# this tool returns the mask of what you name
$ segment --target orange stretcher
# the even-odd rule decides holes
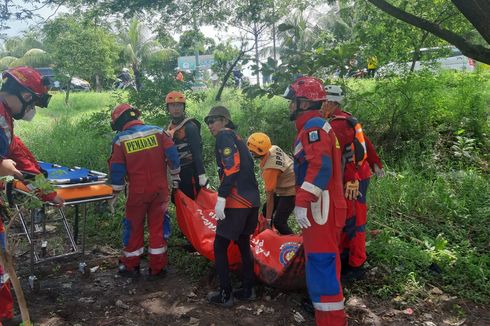
[[[77,254],[81,254],[79,265],[80,272],[87,274],[88,270],[85,261],[85,232],[87,216],[87,204],[114,198],[112,187],[106,184],[106,174],[79,168],[68,168],[53,164],[40,162],[41,167],[48,180],[54,188],[58,196],[64,198],[65,206],[73,206],[75,210],[75,219],[72,227],[67,220],[64,207],[56,207],[51,203],[45,202],[43,207],[31,209],[23,207],[18,203],[18,196],[35,196],[33,187],[27,182],[15,180],[11,184],[12,194],[9,203],[18,214],[21,226],[21,232],[27,239],[30,255],[30,270],[29,283],[32,289],[38,288],[37,279],[34,273],[34,265],[40,263]],[[48,249],[50,235],[46,228],[46,212],[48,208],[55,221],[60,221],[64,230],[63,237],[66,242],[62,247],[66,250],[53,253]],[[80,208],[82,208],[83,228],[81,243],[81,249],[77,244],[78,240]],[[26,218],[28,213],[31,218]],[[55,215],[59,219],[54,219]]]

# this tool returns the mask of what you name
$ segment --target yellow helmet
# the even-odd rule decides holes
[[[264,133],[258,132],[250,135],[247,141],[247,146],[249,150],[250,151],[255,154],[259,156],[263,156],[267,154],[272,145],[270,138]]]

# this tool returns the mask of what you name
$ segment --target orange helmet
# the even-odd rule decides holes
[[[112,129],[120,131],[127,122],[138,119],[141,115],[140,111],[134,108],[128,103],[124,103],[116,106],[113,110],[111,114],[111,118],[112,120],[111,125]]]
[[[272,144],[270,138],[264,133],[258,132],[250,135],[247,141],[247,146],[250,152],[251,152],[259,156],[263,156],[269,151],[272,146]]]
[[[173,103],[181,103],[185,104],[186,100],[185,101],[185,96],[183,93],[176,91],[170,91],[172,92],[168,93],[165,99],[165,102],[167,105]]]

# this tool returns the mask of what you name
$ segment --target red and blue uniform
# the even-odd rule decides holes
[[[169,192],[167,180],[167,165],[169,166],[171,174],[178,174],[180,170],[178,153],[170,136],[161,128],[149,125],[145,125],[139,120],[134,120],[127,123],[119,133],[113,138],[112,154],[109,160],[109,167],[112,186],[115,191],[124,190],[126,181],[128,182],[128,187],[125,218],[123,222],[123,254],[120,260],[130,271],[140,264],[140,257],[144,251],[144,231],[145,217],[147,218],[149,233],[149,265],[153,275],[158,273],[167,266],[167,244],[163,234],[163,217],[168,205],[169,197]]]
[[[16,168],[21,171],[29,172],[35,174],[41,173],[40,168],[35,158],[32,154],[19,138],[14,135],[14,128],[13,119],[6,103],[0,99],[0,160],[5,159],[11,159],[17,163]],[[2,266],[0,266],[0,319],[13,317],[13,301],[8,282],[4,282],[4,272]],[[0,244],[1,250],[5,250],[5,242],[7,241],[3,222],[4,217],[0,216]],[[41,198],[46,201],[50,201],[56,196],[56,192],[52,192],[48,194],[42,194]]]
[[[341,231],[345,222],[346,206],[343,191],[341,163],[341,151],[331,126],[326,120],[322,119],[320,111],[305,111],[296,120],[296,127],[298,132],[294,145],[294,165],[296,177],[296,193],[295,206],[307,208],[307,216],[312,226],[303,230],[303,240],[306,259],[306,277],[309,295],[315,309],[315,316],[317,325],[345,325],[344,300],[340,278],[340,263],[339,248]]]
[[[354,161],[347,162],[344,159],[344,183],[355,180],[359,181],[359,190],[360,194],[356,200],[347,200],[348,207],[346,224],[343,230],[341,248],[343,261],[347,262],[350,267],[361,267],[365,262],[367,258],[366,251],[366,234],[367,212],[366,198],[369,182],[371,175],[370,166],[374,167],[375,164],[382,168],[381,162],[370,140],[364,135],[367,157],[360,166]],[[329,120],[343,150],[350,147],[356,137],[355,130],[349,120],[353,115],[340,109],[336,109],[332,114]]]

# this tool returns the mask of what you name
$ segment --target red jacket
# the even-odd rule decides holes
[[[354,141],[355,135],[355,130],[346,119],[334,119],[329,121],[331,125],[340,144],[342,151]],[[344,173],[343,178],[344,183],[349,181],[360,180],[360,177],[355,162],[346,162],[343,173]],[[341,110],[342,109],[337,109],[332,113],[331,117],[350,117],[350,114]]]
[[[161,128],[149,125],[144,125],[142,121],[138,120],[134,120],[125,125],[123,131],[117,133],[113,140],[112,154],[109,160],[109,168],[113,190],[119,191],[124,189],[126,177],[129,183],[129,193],[146,193],[160,191],[164,193],[168,193],[167,173],[167,164],[173,174],[178,174],[180,170],[179,157],[175,146],[170,136]]]
[[[41,174],[41,170],[34,156],[21,140],[20,138],[14,135],[14,129],[13,120],[11,116],[10,111],[7,107],[6,103],[2,101],[0,104],[0,159],[4,159],[6,158],[11,159],[17,163],[16,167],[19,171],[28,172],[34,174]],[[56,195],[55,191],[52,192],[47,194],[41,194],[41,199],[45,201],[52,201]]]
[[[320,111],[309,111],[300,115],[296,120],[296,126],[298,133],[294,145],[294,166],[296,177],[296,185],[297,189],[295,202],[296,206],[307,207],[313,202],[317,200],[322,191],[329,190],[330,201],[334,208],[345,209],[345,200],[343,194],[343,186],[341,177],[342,173],[341,168],[341,151],[338,143],[329,123],[321,117]],[[338,225],[342,225],[345,218],[345,212],[336,217]]]

